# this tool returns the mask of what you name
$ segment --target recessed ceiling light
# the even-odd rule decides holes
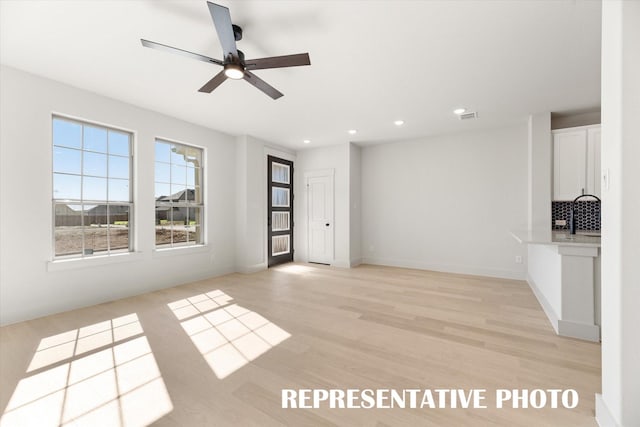
[[[304,140],[303,141],[304,144],[309,144],[311,141],[307,139],[306,139]]]
[[[458,108],[454,110],[453,109],[453,113],[457,115],[460,115],[466,112],[466,109],[464,108]]]
[[[398,120],[394,121],[394,124],[397,126],[401,126],[405,123],[404,122],[403,120]]]
[[[353,135],[357,133],[357,131],[358,130],[352,129],[347,132],[352,135]]]

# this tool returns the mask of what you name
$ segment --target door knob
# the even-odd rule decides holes
[[[330,225],[330,223],[326,223],[325,226],[329,227]]]

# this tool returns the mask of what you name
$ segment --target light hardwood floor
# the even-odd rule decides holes
[[[289,425],[400,426],[594,426],[594,394],[600,391],[600,345],[556,336],[530,289],[524,282],[366,265],[347,270],[307,264],[291,264],[250,275],[235,274],[206,280],[0,328],[0,358],[2,427],[24,420],[38,427],[49,425],[142,425],[153,422],[162,426]],[[438,389],[486,389],[488,409],[282,409],[280,397],[282,389],[365,389]],[[495,409],[494,390],[499,389],[576,389],[581,399],[576,409]]]

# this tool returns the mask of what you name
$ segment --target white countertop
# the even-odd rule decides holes
[[[578,232],[574,235],[571,235],[568,230],[517,230],[510,233],[519,243],[544,244],[564,246],[601,247],[601,239],[598,232]],[[597,237],[593,235],[598,234]]]

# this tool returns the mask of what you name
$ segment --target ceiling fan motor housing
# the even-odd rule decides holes
[[[243,31],[241,27],[237,25],[233,24],[232,27],[235,40],[235,41],[239,41],[242,39]]]

